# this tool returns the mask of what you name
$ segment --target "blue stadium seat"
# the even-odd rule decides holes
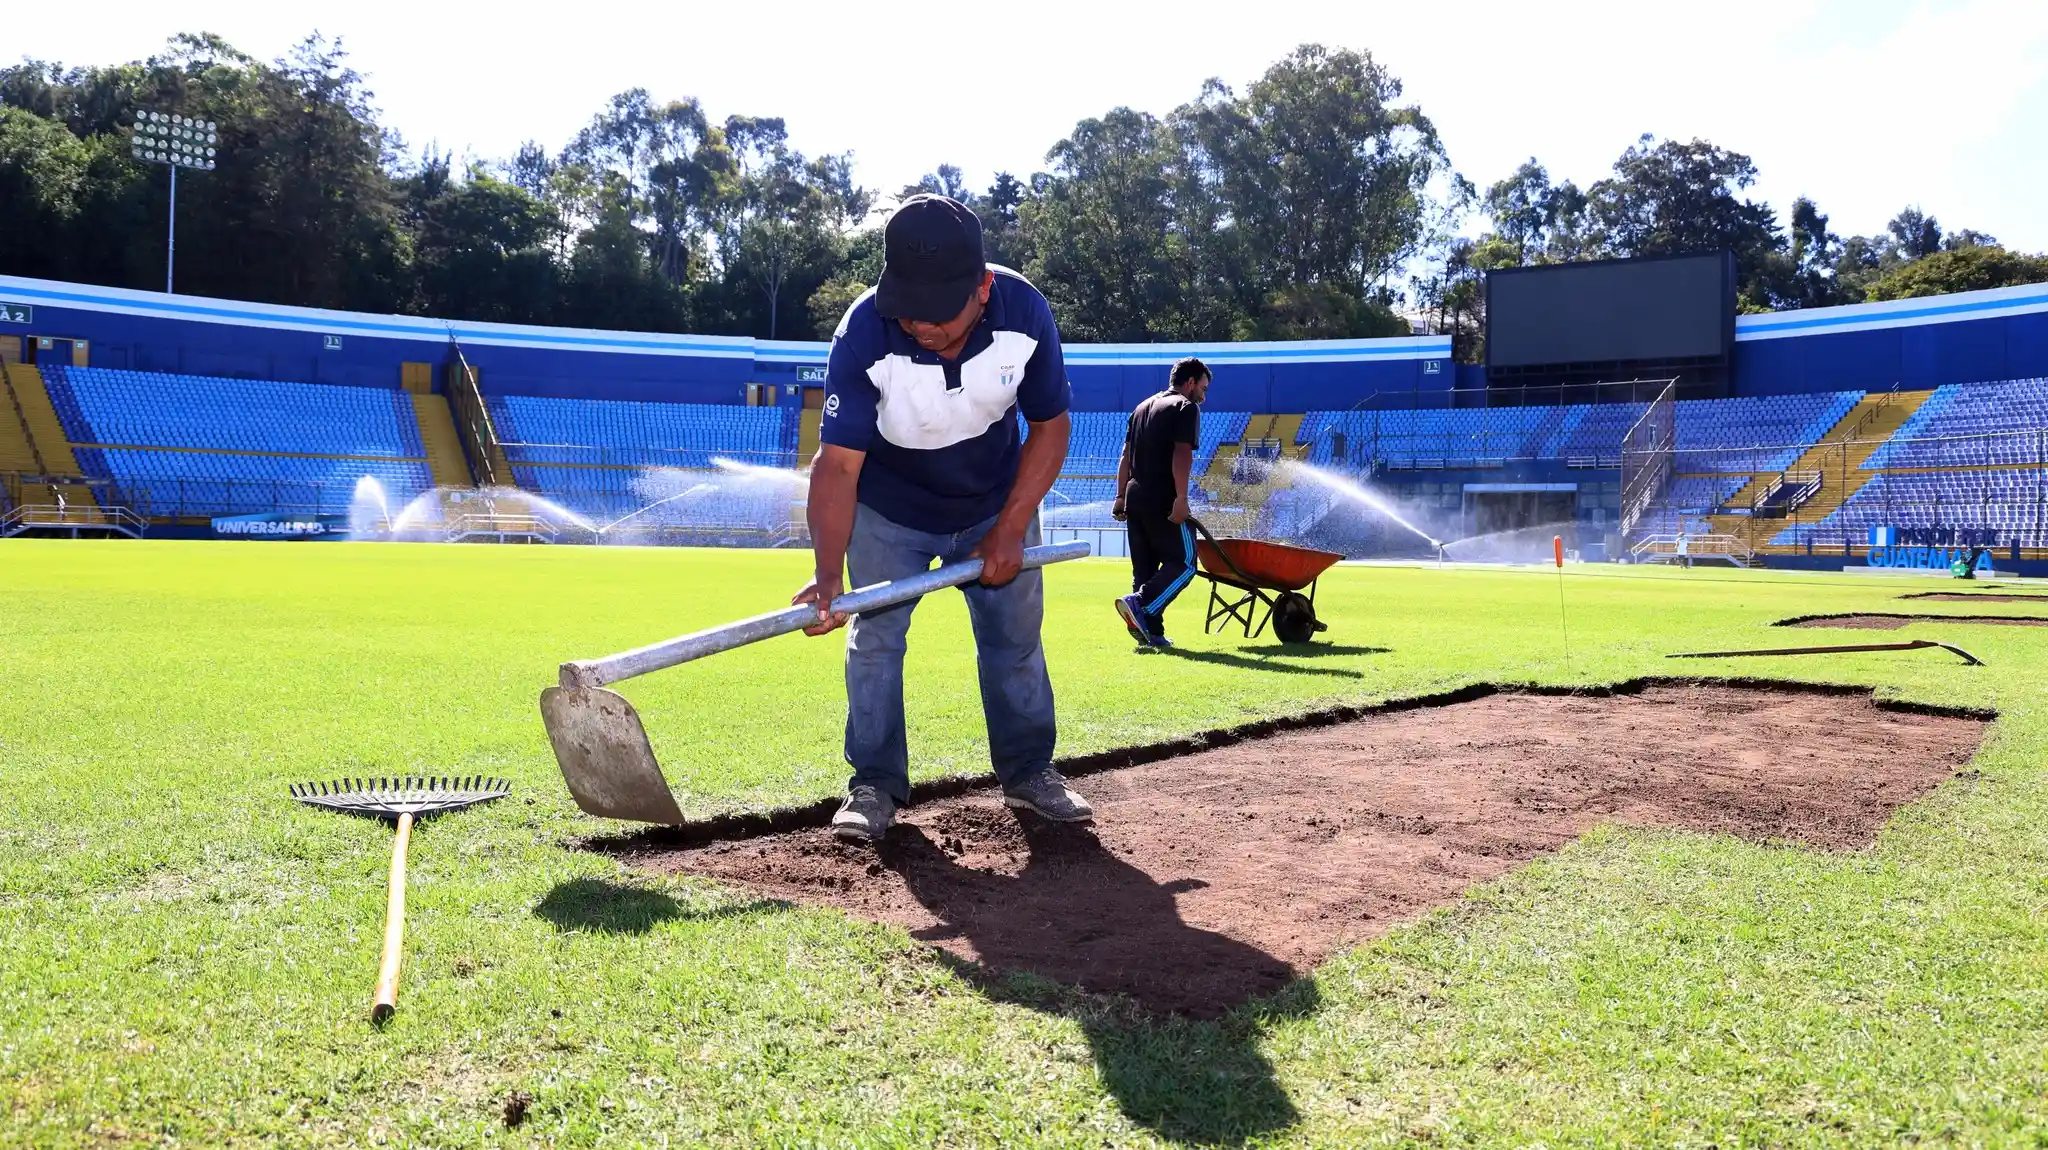
[[[1873,476],[1833,513],[1815,523],[1791,525],[1771,540],[1788,546],[1820,546],[1861,545],[1868,541],[1871,527],[1944,528],[1994,531],[2003,542],[2015,542],[2024,547],[2048,547],[2048,482],[2039,466],[1977,471],[1890,473]]]
[[[575,399],[510,395],[487,397],[488,411],[514,465],[572,464],[641,467],[708,468],[719,455],[765,466],[795,467],[799,413],[797,408]]]
[[[66,436],[79,446],[79,464],[89,477],[112,481],[122,503],[150,515],[201,515],[277,510],[345,512],[356,484],[365,476],[377,477],[395,506],[432,486],[411,397],[398,390],[194,376],[51,364],[43,375]]]
[[[1947,467],[1993,467],[2040,462],[2041,442],[2037,430],[2048,416],[2048,379],[2033,378],[2014,380],[1941,386],[1864,465],[1865,469]]]

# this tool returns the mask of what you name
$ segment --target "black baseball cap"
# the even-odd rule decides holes
[[[936,323],[950,321],[960,314],[986,272],[981,223],[968,207],[941,194],[918,194],[903,201],[885,227],[885,264],[875,296],[876,306],[882,317]]]

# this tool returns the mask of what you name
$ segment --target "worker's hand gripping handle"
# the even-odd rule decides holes
[[[818,613],[813,606],[799,605],[606,657],[561,664],[559,684],[571,688],[599,687],[798,630],[817,621]],[[978,557],[905,578],[850,591],[833,600],[832,612],[854,615],[903,603],[933,591],[968,583],[980,578],[983,562]],[[1024,570],[1090,555],[1090,544],[1079,540],[1027,548],[1023,553]]]

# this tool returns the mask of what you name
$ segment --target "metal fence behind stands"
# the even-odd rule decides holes
[[[1625,540],[1635,533],[1636,524],[1665,494],[1676,465],[1675,382],[1669,383],[1625,435],[1622,442],[1621,495],[1619,530]]]

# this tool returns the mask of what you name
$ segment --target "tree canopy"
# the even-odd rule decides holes
[[[916,190],[954,195],[982,216],[989,259],[1027,273],[1050,297],[1069,339],[1121,342],[1352,337],[1406,333],[1417,317],[1455,336],[1459,358],[1478,357],[1486,271],[1524,264],[1726,249],[1735,253],[1743,308],[1768,311],[2048,280],[2048,258],[2005,251],[1993,238],[1909,207],[1873,236],[1838,235],[1812,200],[1797,199],[1785,219],[1749,194],[1759,175],[1751,158],[1703,140],[1640,138],[1584,190],[1531,159],[1483,190],[1455,171],[1433,123],[1370,53],[1304,44],[1238,92],[1214,79],[1164,116],[1120,107],[1083,121],[1046,151],[1042,172],[999,174],[979,192],[949,163],[888,198],[856,183],[851,154],[806,155],[792,147],[782,118],[714,114],[693,98],[662,99],[639,87],[619,93],[559,147],[530,141],[509,158],[459,166],[439,152],[414,153],[388,128],[339,44],[313,35],[277,61],[258,61],[212,35],[179,35],[146,61],[76,68],[29,59],[0,73],[0,272],[146,289],[163,283],[166,175],[131,157],[127,137],[139,111],[177,112],[218,123],[218,166],[181,182],[178,205],[180,291],[267,302],[493,321],[823,339],[880,271],[882,206]]]

